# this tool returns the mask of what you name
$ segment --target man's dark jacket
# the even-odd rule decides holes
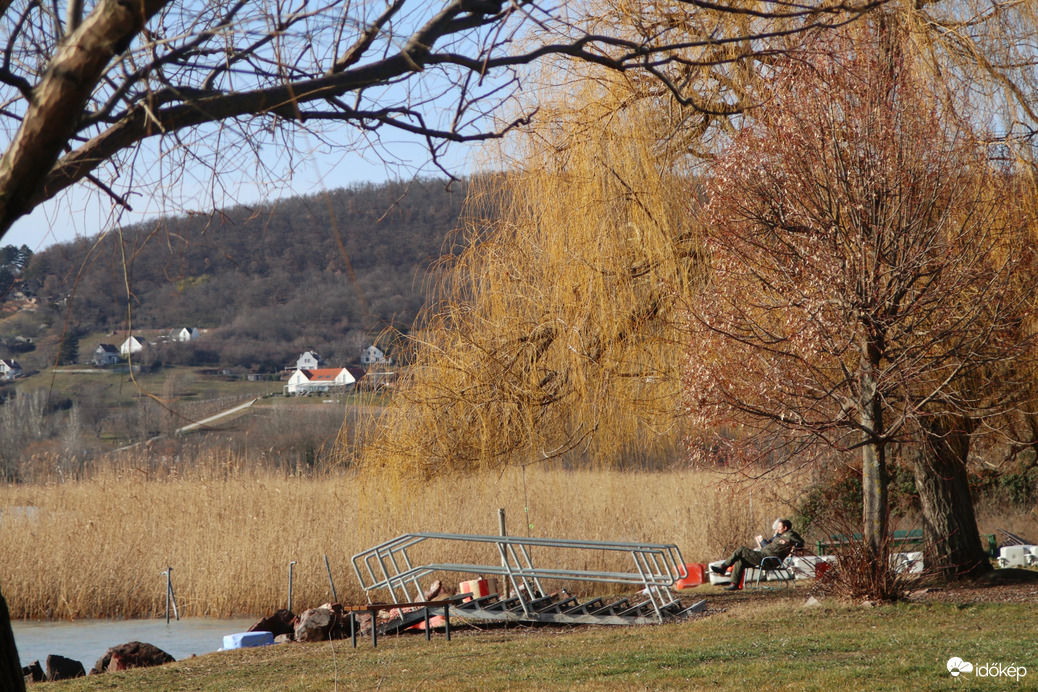
[[[784,559],[796,548],[804,547],[804,541],[801,536],[791,529],[783,533],[774,535],[771,539],[766,539],[762,541],[762,547],[760,552],[763,557],[775,556],[780,559]]]

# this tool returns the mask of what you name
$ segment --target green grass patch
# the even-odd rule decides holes
[[[648,689],[849,690],[1034,689],[1038,676],[1038,662],[1034,645],[1034,604],[903,604],[866,608],[844,604],[804,609],[799,595],[793,600],[754,593],[726,611],[697,620],[658,626],[514,629],[459,633],[449,644],[440,633],[429,643],[421,635],[384,638],[376,650],[366,640],[353,650],[348,640],[322,644],[297,644],[209,654],[156,669],[123,672],[58,684],[52,689],[73,690],[342,690]],[[954,680],[945,667],[952,655],[971,662],[1026,666],[1029,674],[1022,680],[981,678],[967,673]]]

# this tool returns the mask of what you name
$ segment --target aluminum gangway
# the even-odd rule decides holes
[[[688,577],[677,545],[504,536],[438,533],[412,533],[402,535],[353,556],[352,561],[355,573],[370,602],[372,592],[385,588],[393,601],[421,601],[424,597],[419,579],[437,572],[453,572],[502,577],[511,585],[512,598],[502,598],[498,593],[462,600],[460,593],[451,609],[460,614],[477,619],[578,624],[640,624],[655,623],[702,609],[700,603],[686,609],[671,590],[676,580]],[[576,558],[589,552],[628,553],[634,571],[602,571],[535,566],[531,554],[534,548],[551,550],[553,555],[560,551],[572,552]],[[599,598],[582,604],[562,591],[549,594],[541,580],[613,583],[638,587],[645,600],[633,605],[626,597],[610,604]],[[457,552],[460,544],[485,544],[491,556],[496,552],[497,562],[485,564],[451,563],[444,562],[416,564],[408,550],[427,542],[440,542],[444,552]]]

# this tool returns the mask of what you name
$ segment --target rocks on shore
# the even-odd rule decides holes
[[[274,635],[275,641],[279,636],[286,635],[293,635],[295,630],[295,626],[298,619],[292,612],[286,609],[279,609],[272,615],[261,620],[247,630],[249,632],[264,631],[269,632]]]
[[[306,610],[299,617],[299,622],[295,625],[294,637],[297,642],[327,641],[330,637],[329,635],[334,622],[335,615],[333,610],[321,607]]]
[[[47,680],[51,682],[55,681],[71,679],[85,676],[86,674],[83,664],[79,661],[53,654],[48,656],[46,660]]]
[[[349,636],[348,618],[345,614],[342,605],[338,603],[326,603],[316,608],[307,610],[298,617],[295,625],[294,634],[295,641],[302,642],[326,641],[330,639],[342,639]]]
[[[99,674],[110,671],[124,670],[133,668],[150,667],[176,662],[173,656],[151,644],[136,641],[132,641],[109,649],[96,663],[90,674]]]
[[[22,668],[22,672],[26,683],[44,682],[47,679],[45,673],[39,661],[37,660]]]

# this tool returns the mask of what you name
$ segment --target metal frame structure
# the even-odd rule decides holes
[[[661,622],[664,618],[684,612],[681,603],[670,590],[676,580],[688,577],[679,549],[676,545],[524,537],[437,533],[414,533],[403,535],[352,556],[353,567],[362,588],[368,593],[378,589],[387,589],[395,601],[418,601],[424,598],[418,579],[436,572],[455,572],[505,577],[512,586],[513,607],[505,607],[505,601],[493,604],[498,608],[484,608],[480,599],[475,599],[469,609],[474,616],[501,619],[561,622],[587,622],[587,616],[606,624],[630,624],[632,620]],[[598,616],[587,605],[570,607],[566,611],[547,594],[540,581],[547,579],[639,585],[649,601],[638,606],[620,609],[616,605],[597,608]],[[536,547],[581,551],[627,552],[635,565],[633,572],[613,572],[535,567],[529,550]],[[426,541],[477,543],[491,544],[496,547],[501,562],[497,565],[448,563],[414,564],[407,550]]]

